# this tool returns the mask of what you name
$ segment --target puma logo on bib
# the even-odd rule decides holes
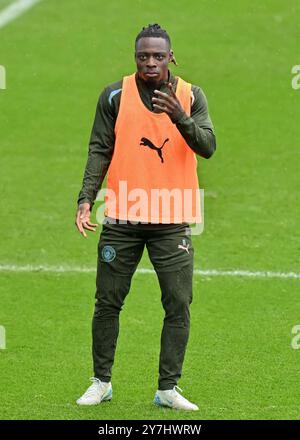
[[[164,161],[162,154],[162,148],[164,147],[165,143],[169,141],[168,137],[163,143],[161,147],[157,147],[148,139],[144,137],[142,137],[141,140],[140,145],[149,147],[149,148],[154,150],[157,151],[159,157],[160,157],[162,164]]]

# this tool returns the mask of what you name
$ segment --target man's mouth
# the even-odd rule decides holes
[[[150,77],[155,77],[159,75],[159,73],[157,72],[145,72],[145,76]]]

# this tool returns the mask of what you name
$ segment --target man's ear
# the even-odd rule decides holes
[[[170,58],[169,62],[171,62],[175,64],[175,66],[179,66],[178,65],[175,58],[173,50],[170,50]]]

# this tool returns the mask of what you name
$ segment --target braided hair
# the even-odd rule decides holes
[[[162,29],[160,25],[156,23],[157,24],[150,24],[146,27],[143,27],[139,34],[137,36],[135,42],[137,45],[138,40],[145,37],[151,37],[162,38],[166,40],[169,44],[170,48],[171,46],[171,41],[169,36],[167,32],[163,29]]]

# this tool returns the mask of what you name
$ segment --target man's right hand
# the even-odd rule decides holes
[[[88,203],[81,203],[83,204],[79,204],[76,216],[75,224],[77,227],[80,233],[86,238],[87,238],[87,234],[86,234],[84,229],[86,229],[95,232],[98,225],[99,224],[92,224],[90,221],[90,204]]]

